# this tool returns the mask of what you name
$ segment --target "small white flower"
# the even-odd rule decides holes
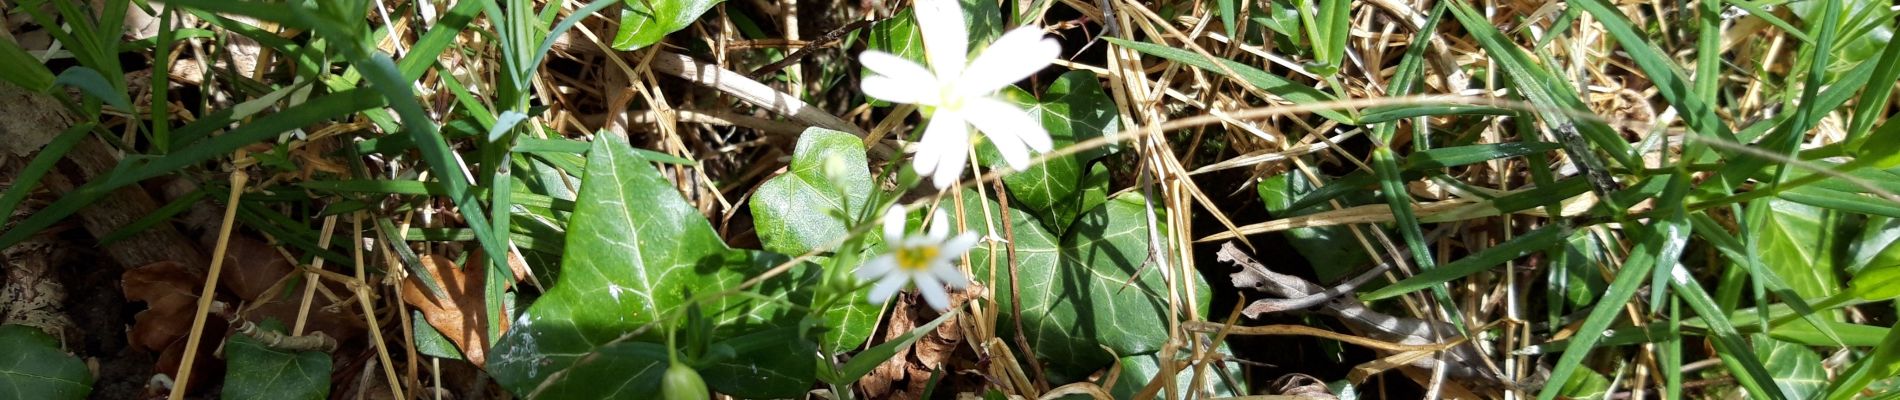
[[[948,187],[961,176],[972,139],[967,126],[973,125],[994,144],[1012,169],[1021,170],[1029,165],[1029,148],[1041,152],[1051,151],[1052,141],[1040,122],[1018,107],[996,96],[996,92],[1045,68],[1057,57],[1061,47],[1055,40],[1045,38],[1040,28],[1026,25],[1007,32],[973,60],[968,59],[968,32],[957,0],[917,0],[915,14],[924,42],[929,68],[895,55],[873,50],[860,54],[860,62],[874,74],[863,79],[862,91],[869,96],[890,102],[916,104],[936,108],[920,141],[913,166],[920,175],[933,176],[933,184],[940,189]]]
[[[977,243],[976,234],[967,231],[954,237],[949,237],[949,224],[941,210],[935,213],[927,235],[905,235],[905,214],[901,206],[894,206],[883,217],[884,239],[891,252],[870,260],[859,267],[856,272],[858,278],[866,281],[877,280],[869,295],[869,300],[874,304],[881,304],[909,283],[914,282],[928,304],[939,311],[949,309],[949,298],[944,285],[960,289],[970,282],[951,263]]]

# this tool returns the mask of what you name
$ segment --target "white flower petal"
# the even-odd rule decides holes
[[[931,274],[918,274],[914,276],[919,291],[931,307],[939,311],[943,311],[949,309],[949,297],[942,283],[935,277]]]
[[[1004,87],[1020,81],[1049,66],[1060,54],[1060,44],[1053,39],[1045,37],[1041,29],[1035,26],[1023,26],[1010,31],[997,40],[973,60],[955,82],[957,93],[969,96],[988,95]]]
[[[953,182],[962,174],[962,164],[967,157],[968,135],[968,128],[961,113],[939,108],[926,128],[913,164],[919,174],[933,176],[935,185],[940,189],[947,187],[949,182]]]
[[[936,75],[924,66],[903,57],[893,54],[875,50],[869,50],[859,54],[859,60],[865,68],[876,74],[885,76],[900,80],[931,84],[937,84]]]
[[[892,270],[896,268],[896,260],[894,255],[886,254],[881,256],[874,258],[862,264],[856,269],[855,273],[859,280],[867,281],[890,274]]]
[[[940,251],[936,258],[933,262],[946,263],[953,259],[959,258],[965,253],[975,246],[979,242],[979,238],[976,232],[966,231],[945,242],[939,247]]]
[[[928,237],[934,240],[941,240],[948,237],[949,229],[950,224],[943,210],[939,209],[933,213],[933,219],[928,232]]]
[[[957,77],[968,62],[967,53],[969,45],[968,29],[958,0],[917,0],[915,4],[915,16],[922,35],[929,64],[938,77]]]
[[[892,54],[876,51],[865,51],[859,58],[866,68],[872,71],[873,75],[865,76],[861,82],[861,89],[867,96],[891,102],[933,105],[937,104],[940,96],[940,85],[934,75],[922,66]]]
[[[888,300],[904,286],[910,279],[911,274],[901,271],[897,271],[884,276],[874,287],[869,294],[868,301],[873,304],[881,304]]]
[[[937,89],[932,87],[881,75],[872,75],[863,77],[860,87],[862,93],[872,98],[897,103],[935,105],[938,97],[930,95]]]
[[[926,123],[923,136],[918,139],[913,157],[913,166],[917,174],[921,176],[931,176],[938,165],[938,161],[943,155],[943,150],[946,146],[941,143],[944,139],[944,135],[931,136],[931,132],[938,129],[939,124],[946,126],[959,125],[963,124],[960,118],[954,118],[954,113],[940,108],[932,119]]]
[[[943,281],[943,283],[953,288],[963,288],[967,286],[969,281],[963,274],[963,273],[951,264],[946,262],[932,265],[929,270],[930,274]]]
[[[896,245],[903,237],[906,220],[905,216],[904,207],[900,205],[893,205],[885,214],[882,219],[884,239],[887,245]]]
[[[955,144],[946,144],[933,177],[933,184],[939,189],[946,189],[960,179],[969,155],[968,150],[969,140],[966,132]]]
[[[1017,106],[994,97],[977,97],[965,99],[964,112],[969,115],[984,115],[982,119],[970,119],[983,133],[993,141],[1017,140],[1038,152],[1047,152],[1053,149],[1051,138],[1039,119]]]

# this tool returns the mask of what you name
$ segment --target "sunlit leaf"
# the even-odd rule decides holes
[[[633,382],[637,374],[616,372],[652,361],[615,356],[631,351],[633,339],[658,340],[663,329],[654,329],[687,303],[690,294],[718,293],[784,259],[781,255],[728,248],[705,218],[679,195],[672,185],[616,135],[600,135],[594,145],[569,226],[561,276],[554,286],[516,319],[511,329],[497,341],[489,357],[489,372],[506,388],[525,396],[546,385],[541,395],[552,398],[595,398],[611,395],[617,388]],[[721,326],[764,324],[786,316],[773,305],[742,296],[724,296],[702,303],[710,318]],[[804,382],[784,381],[765,386],[718,387],[739,377],[705,372],[706,381],[726,393],[750,397],[768,397],[798,393],[810,381],[809,367]],[[796,335],[780,335],[780,348],[798,342]],[[776,361],[750,358],[737,361]],[[798,369],[799,364],[779,367]]]
[[[658,42],[668,34],[683,29],[723,0],[626,0],[627,7],[622,14],[619,29],[612,42],[613,47],[620,50],[636,50]]]
[[[754,195],[751,209],[759,237],[767,250],[783,254],[803,254],[845,239],[851,229],[846,222],[863,216],[873,187],[862,139],[847,133],[814,127],[806,130],[797,143],[789,171],[762,184]],[[853,302],[828,311],[827,322],[830,329],[822,337],[827,349],[840,350],[858,346],[869,336],[878,316],[878,307],[863,301]],[[863,296],[852,296],[853,300],[861,300]]]
[[[1016,273],[1022,277],[1019,288],[1024,330],[1036,357],[1051,369],[1053,380],[1074,381],[1115,361],[1114,354],[1127,355],[1155,352],[1169,339],[1168,289],[1159,264],[1150,259],[1148,213],[1143,196],[1129,192],[1083,214],[1061,239],[1046,232],[1034,217],[1019,210],[1008,210],[1015,245]],[[1014,310],[1008,281],[1007,256],[1001,243],[993,254],[984,243],[969,252],[972,271],[980,282],[990,276],[991,256],[999,269],[994,287],[1001,310]],[[998,219],[987,225],[996,227],[995,235],[1003,238],[999,206],[971,192],[964,193],[965,226],[986,237],[982,208],[987,206]],[[1209,293],[1199,276],[1188,277],[1203,297]],[[1192,299],[1195,307],[1205,310],[1207,299]],[[1014,326],[999,315],[999,325]]]

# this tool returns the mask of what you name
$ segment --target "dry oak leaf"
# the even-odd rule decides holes
[[[501,333],[508,330],[508,318],[489,318],[484,316],[486,308],[484,295],[486,275],[485,261],[479,252],[473,252],[468,258],[468,265],[459,268],[448,258],[433,254],[421,259],[424,268],[437,280],[447,297],[441,298],[431,294],[414,273],[403,280],[401,296],[404,302],[422,312],[425,320],[460,349],[465,357],[476,366],[485,365],[485,355],[490,338],[487,327],[490,322],[498,323]]]

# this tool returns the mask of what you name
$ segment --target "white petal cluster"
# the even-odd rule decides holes
[[[1004,34],[973,60],[968,58],[969,37],[958,0],[917,0],[915,13],[925,46],[929,68],[895,55],[873,50],[862,53],[859,60],[874,74],[862,80],[862,90],[868,96],[887,101],[934,107],[934,111],[917,148],[912,167],[921,175],[931,176],[937,189],[947,188],[961,176],[974,137],[968,131],[972,125],[993,143],[1012,169],[1021,170],[1028,166],[1031,150],[1049,152],[1053,143],[1041,123],[1020,108],[996,96],[997,91],[1048,67],[1058,55],[1060,47],[1056,41],[1045,37],[1041,29],[1034,26],[1019,27]]]
[[[977,236],[972,232],[966,232],[950,238],[948,220],[941,211],[935,213],[926,235],[906,235],[904,209],[899,206],[890,209],[883,217],[884,238],[891,251],[868,261],[857,269],[856,274],[860,280],[877,282],[869,294],[869,301],[880,305],[908,284],[913,282],[928,304],[939,311],[947,310],[950,304],[945,286],[962,289],[970,282],[952,263],[977,243]]]

